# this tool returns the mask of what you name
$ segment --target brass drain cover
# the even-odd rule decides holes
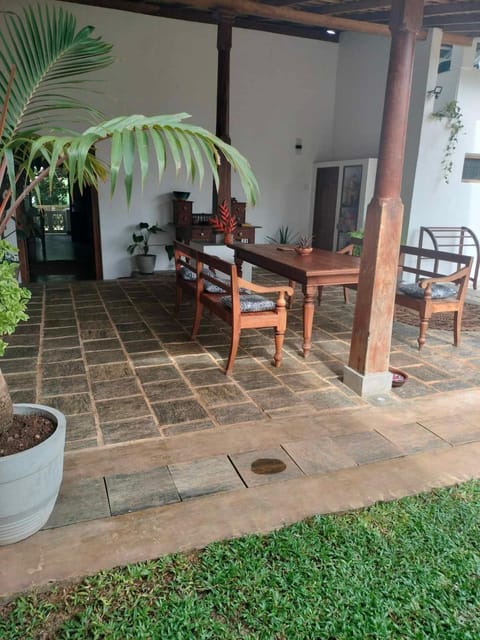
[[[253,473],[260,474],[275,474],[283,472],[286,468],[286,464],[282,460],[271,458],[261,458],[254,461],[251,465],[251,469]]]

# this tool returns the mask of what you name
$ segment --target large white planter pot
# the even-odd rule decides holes
[[[156,255],[150,254],[137,254],[136,259],[137,267],[141,275],[142,274],[153,274],[155,266],[156,260]]]
[[[38,531],[47,521],[54,507],[62,481],[66,423],[65,416],[60,412],[47,406],[31,404],[14,404],[14,413],[20,415],[37,414],[47,417],[57,424],[56,430],[49,438],[33,448],[11,455],[0,458],[0,546],[20,541]]]

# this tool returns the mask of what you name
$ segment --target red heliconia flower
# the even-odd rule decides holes
[[[215,216],[209,218],[209,222],[214,226],[216,230],[225,233],[232,233],[236,229],[238,225],[238,221],[236,216],[231,215],[227,204],[226,199],[219,207],[219,214]]]

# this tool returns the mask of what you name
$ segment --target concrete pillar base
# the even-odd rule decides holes
[[[368,396],[385,394],[391,391],[392,385],[392,375],[389,371],[378,373],[362,374],[346,365],[344,369],[343,383],[360,396]]]

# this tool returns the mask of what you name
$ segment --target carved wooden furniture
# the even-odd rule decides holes
[[[198,241],[206,243],[215,243],[217,233],[214,228],[208,221],[210,214],[201,213],[196,215],[192,210],[193,205],[193,201],[179,200],[173,199],[173,220],[175,227],[175,234],[176,240],[186,243],[193,241]],[[245,203],[233,200],[231,204],[232,213],[237,216],[240,222],[240,226],[235,229],[233,236],[234,242],[254,243],[256,227],[245,222],[246,211],[246,207]]]
[[[289,286],[264,287],[244,280],[237,275],[237,269],[235,265],[224,261],[216,257],[199,252],[197,258],[197,281],[195,314],[192,338],[196,337],[199,329],[203,308],[205,307],[231,326],[231,344],[225,374],[231,375],[238,348],[242,329],[251,328],[265,328],[270,327],[274,328],[275,351],[273,365],[277,367],[281,366],[283,345],[287,320],[286,295],[291,295],[292,291]],[[277,293],[276,301],[258,294],[265,294]],[[224,289],[223,293],[210,292],[213,286]],[[252,293],[242,293],[242,287]]]
[[[432,243],[434,250],[450,250],[463,254],[465,248],[473,248],[473,260],[470,280],[473,284],[473,288],[477,290],[477,285],[480,266],[480,244],[475,234],[472,230],[465,226],[455,227],[432,227],[420,226],[419,247],[423,249],[426,238],[429,237]],[[438,272],[438,260],[434,262],[433,271]],[[419,257],[416,264],[420,269],[420,264],[423,258]]]
[[[273,327],[275,334],[275,345],[274,366],[279,368],[282,358],[282,350],[287,321],[286,296],[292,294],[291,288],[287,286],[273,287],[264,287],[238,278],[236,266],[218,258],[195,250],[186,245],[175,242],[177,285],[176,311],[179,308],[184,290],[195,296],[195,313],[192,334],[192,340],[197,336],[204,307],[227,323],[231,328],[231,339],[230,350],[225,373],[231,374],[238,349],[242,328],[262,328]],[[259,294],[277,294],[276,301]]]
[[[473,258],[469,256],[404,245],[400,246],[397,292],[395,298],[395,304],[400,305],[418,311],[420,323],[418,342],[420,350],[425,343],[429,320],[434,313],[453,313],[454,346],[459,346],[461,338],[461,325],[465,298],[468,288],[469,279]],[[429,270],[420,266],[426,260],[435,265],[436,271]],[[355,245],[361,245],[362,241],[357,239],[352,244],[347,246],[344,251],[351,253]],[[402,280],[404,274],[413,274],[416,282],[406,282]],[[345,302],[348,302],[348,290],[344,287]],[[439,273],[441,264],[444,272]]]
[[[414,274],[417,282],[418,287],[399,284],[395,299],[395,303],[418,311],[420,318],[420,330],[418,339],[419,349],[424,345],[429,321],[432,314],[450,312],[454,313],[454,345],[459,346],[461,338],[461,325],[464,305],[473,258],[469,256],[401,245],[400,250],[400,264],[399,269],[404,273]],[[409,258],[422,259],[433,259],[436,265],[446,265],[445,270],[450,272],[447,276],[411,265],[407,262]],[[456,271],[451,274],[451,269],[457,267]]]
[[[304,336],[303,354],[306,358],[310,352],[314,310],[314,295],[318,287],[333,285],[340,285],[358,282],[360,266],[360,260],[357,256],[345,255],[315,248],[309,256],[300,256],[293,251],[286,251],[284,245],[269,244],[265,245],[237,244],[233,247],[235,251],[235,262],[240,269],[243,261],[256,265],[283,276],[289,280],[302,284],[302,290],[304,295],[303,310]]]

